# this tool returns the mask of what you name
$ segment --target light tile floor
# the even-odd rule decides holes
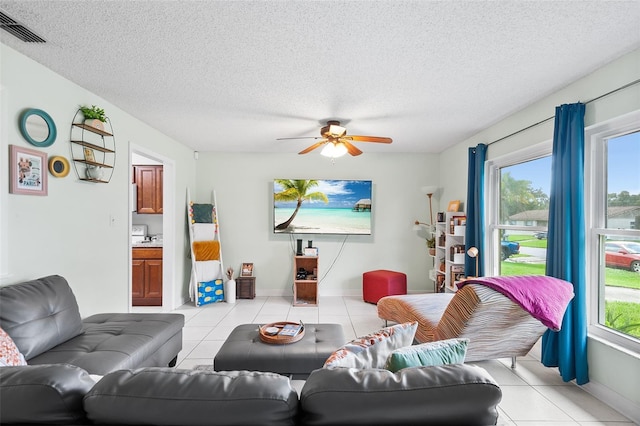
[[[213,359],[231,330],[239,324],[252,323],[262,324],[285,320],[312,323],[342,323],[347,340],[381,329],[384,324],[378,317],[375,305],[364,303],[359,297],[320,297],[319,307],[293,307],[291,297],[258,297],[254,299],[238,299],[235,304],[219,303],[198,307],[188,304],[174,311],[184,314],[186,322],[184,330],[183,348],[178,358],[178,368],[191,369],[196,365],[213,363]],[[518,359],[517,369],[512,370],[508,359],[485,361],[476,363],[489,371],[502,389],[503,399],[499,406],[499,425],[534,425],[557,426],[582,425],[634,425],[630,420],[573,384],[563,382],[556,369],[544,367],[539,361],[540,348],[536,345],[529,355]],[[300,391],[303,381],[294,381],[294,387]]]

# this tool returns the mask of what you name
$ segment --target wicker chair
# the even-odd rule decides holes
[[[465,361],[476,361],[510,357],[512,361],[512,368],[515,368],[516,357],[526,355],[547,329],[540,321],[534,318],[519,305],[500,293],[483,285],[470,284],[463,287],[455,293],[446,293],[388,296],[380,299],[377,306],[378,317],[384,320],[400,323],[416,320],[419,324],[415,337],[416,342],[423,343],[453,338],[470,338]]]

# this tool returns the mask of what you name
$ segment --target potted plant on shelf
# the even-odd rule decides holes
[[[431,256],[435,256],[435,236],[431,236],[430,238],[427,238],[426,242],[427,246],[429,249],[429,253]]]
[[[85,119],[84,124],[100,130],[104,131],[104,122],[106,122],[106,118],[104,110],[94,105],[90,106],[92,107],[82,106],[81,105],[80,109]]]

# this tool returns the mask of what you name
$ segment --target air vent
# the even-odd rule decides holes
[[[46,41],[42,38],[1,11],[0,12],[0,28],[1,28],[24,42],[31,43],[45,43]]]

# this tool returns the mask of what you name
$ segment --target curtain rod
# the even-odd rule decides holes
[[[544,119],[510,134],[495,140],[486,144],[488,146],[492,144],[503,140],[530,129],[555,118],[555,115],[551,116],[551,117]],[[585,105],[591,103],[600,99],[607,96],[634,85],[640,83],[640,79],[637,79],[620,87],[603,94],[594,98],[584,102]]]

